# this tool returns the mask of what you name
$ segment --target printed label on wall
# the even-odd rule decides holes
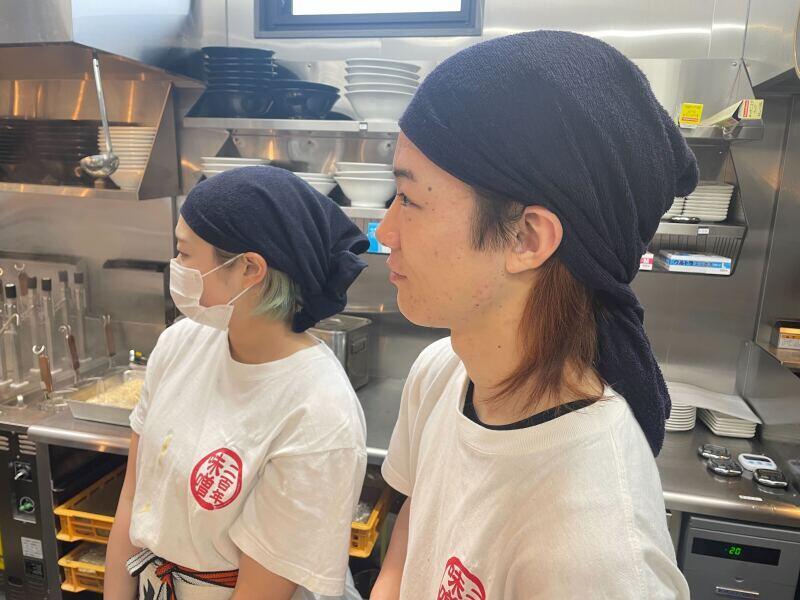
[[[42,542],[39,540],[25,537],[21,537],[21,543],[23,556],[28,558],[43,559],[43,555]]]
[[[697,103],[682,103],[679,116],[678,123],[680,127],[689,128],[695,128],[700,124],[703,110],[703,104]]]

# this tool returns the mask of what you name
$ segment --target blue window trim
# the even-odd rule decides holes
[[[427,13],[399,13],[344,15],[308,15],[296,16],[291,14],[292,0],[255,0],[255,38],[298,37],[385,37],[463,35],[480,35],[482,31],[482,0],[461,0],[461,10],[457,12]]]

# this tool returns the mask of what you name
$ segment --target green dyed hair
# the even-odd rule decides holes
[[[261,284],[260,301],[254,312],[257,315],[263,315],[270,319],[290,322],[302,303],[302,299],[299,287],[286,273],[270,267],[267,274]],[[215,247],[215,255],[220,265],[236,257],[238,253],[231,253]]]

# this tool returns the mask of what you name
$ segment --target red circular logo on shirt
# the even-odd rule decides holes
[[[240,457],[233,451],[227,448],[220,448],[203,457],[195,466],[190,477],[190,488],[193,496],[200,506],[207,510],[219,510],[231,504],[238,496],[241,491],[242,483],[242,462]]]

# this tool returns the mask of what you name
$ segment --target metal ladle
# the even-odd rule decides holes
[[[113,153],[112,144],[103,91],[98,57],[96,52],[93,52],[92,61],[94,77],[97,93],[100,113],[104,135],[106,148],[106,152],[100,154],[85,157],[80,160],[80,167],[91,176],[95,178],[107,177],[115,172],[119,166],[119,158]]]

